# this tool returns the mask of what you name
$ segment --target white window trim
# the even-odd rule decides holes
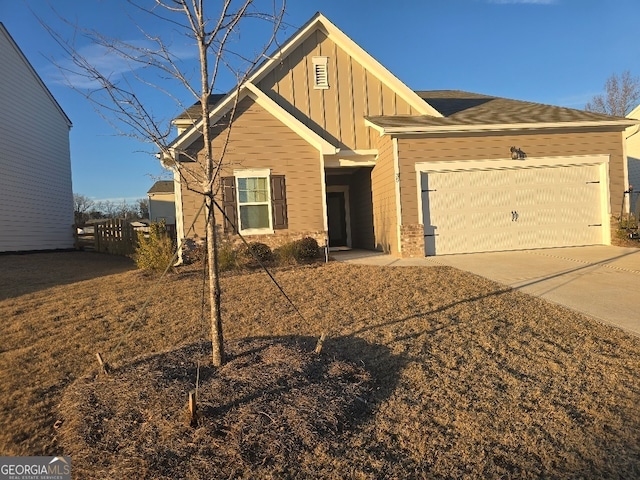
[[[234,170],[236,203],[237,226],[239,233],[246,235],[261,235],[274,234],[273,223],[271,181],[271,169],[247,169],[245,170]],[[242,229],[241,216],[240,210],[241,204],[239,197],[239,190],[238,179],[240,178],[267,178],[268,200],[267,199],[269,227],[267,228],[256,228]]]
[[[328,66],[328,57],[324,56],[312,56],[314,89],[329,89]],[[325,82],[321,83],[318,83],[318,73],[324,73]]]

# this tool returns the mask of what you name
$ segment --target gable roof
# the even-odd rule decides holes
[[[232,109],[237,99],[238,102],[248,96],[268,112],[287,126],[324,154],[335,154],[339,149],[324,139],[288,112],[257,87],[250,83],[246,83],[241,87],[239,91],[233,95],[229,94],[220,102],[216,106],[210,113],[210,118],[213,125]],[[202,124],[202,120],[200,120],[176,139],[169,147],[175,152],[183,144],[189,145],[201,135],[199,129]]]
[[[226,95],[209,97],[215,106],[210,113],[210,118],[219,119],[232,109],[236,101],[249,94],[265,109],[326,154],[336,153],[339,149],[322,138],[271,99],[255,86],[260,80],[281,63],[283,59],[293,51],[318,28],[347,53],[356,59],[418,112],[424,115],[441,116],[441,114],[402,82],[320,13],[319,11],[293,35],[281,45],[277,51],[255,69],[243,85],[237,86]],[[200,120],[194,123],[171,143],[170,149],[177,150],[183,145],[188,145],[200,135],[199,130],[202,124]],[[199,101],[178,117],[178,123],[185,124],[187,120],[199,118]]]
[[[637,106],[629,112],[626,116],[627,118],[636,119],[640,119],[640,104]]]
[[[488,131],[574,127],[615,127],[621,130],[638,122],[633,120],[574,109],[455,90],[434,90],[430,91],[416,91],[417,94],[441,113],[442,117],[418,116],[370,116],[366,118],[368,124],[383,134],[431,133],[461,131]]]
[[[51,100],[52,103],[59,112],[70,129],[73,126],[71,121],[62,108],[31,64],[1,21],[0,24],[0,34],[5,36],[10,46],[12,46],[21,58],[43,90]]]
[[[154,183],[154,185],[149,189],[147,193],[151,194],[174,193],[174,180],[162,180]]]
[[[333,41],[349,55],[355,58],[368,70],[389,87],[422,115],[432,115],[437,117],[442,116],[439,112],[422,99],[414,92],[361,47],[318,11],[314,16],[293,35],[267,60],[260,65],[249,78],[248,82],[256,84],[311,35],[315,30],[320,29]]]
[[[201,114],[201,102],[197,101],[191,106],[185,110],[171,122],[177,125],[182,124],[191,124],[195,122],[200,118]],[[213,107],[219,103],[227,94],[210,94],[208,98],[208,103],[210,107]]]

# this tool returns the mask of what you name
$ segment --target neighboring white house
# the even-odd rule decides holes
[[[625,130],[626,144],[626,151],[628,162],[628,177],[629,185],[632,185],[635,191],[640,190],[640,125],[635,125]],[[639,105],[627,115],[627,118],[636,119],[640,119],[640,105]]]
[[[74,246],[73,229],[74,217],[69,138],[71,122],[1,22],[0,25],[0,252],[66,249]]]
[[[175,212],[174,180],[168,181],[157,181],[147,193],[149,200],[149,219],[153,222],[158,222],[164,220],[167,225],[175,225],[176,221]]]

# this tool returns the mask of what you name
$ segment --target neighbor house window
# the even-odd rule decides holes
[[[230,233],[259,234],[272,233],[276,229],[288,229],[285,180],[284,175],[271,175],[270,169],[252,169],[250,170],[236,170],[233,177],[222,177],[223,197],[223,209],[225,213],[225,231]]]
[[[312,60],[314,71],[314,89],[329,89],[328,76],[328,57],[318,56],[314,56]]]

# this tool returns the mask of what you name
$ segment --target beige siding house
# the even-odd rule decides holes
[[[154,183],[147,193],[149,209],[149,221],[156,222],[164,221],[166,225],[175,225],[176,221],[175,216],[175,202],[174,189],[175,191],[174,181],[161,180]]]
[[[2,23],[0,23],[0,252],[64,249],[74,248],[73,227],[74,220],[69,139],[70,121],[14,41]]]
[[[628,160],[628,176],[629,185],[631,185],[636,192],[640,189],[640,125],[635,125],[626,129],[625,133],[626,139],[626,152]],[[640,105],[639,105],[626,116],[631,119],[640,119]]]
[[[621,195],[628,183],[623,132],[636,121],[570,109],[458,91],[412,91],[321,14],[316,14],[236,90],[211,97],[214,151],[223,156],[221,173],[214,188],[215,199],[227,218],[219,224],[229,236],[235,233],[275,246],[290,239],[311,236],[333,248],[360,248],[384,251],[401,257],[480,251],[507,250],[610,243],[609,214],[620,207]],[[174,121],[180,133],[172,145],[176,191],[178,235],[184,238],[204,236],[202,181],[202,139],[196,105]]]

